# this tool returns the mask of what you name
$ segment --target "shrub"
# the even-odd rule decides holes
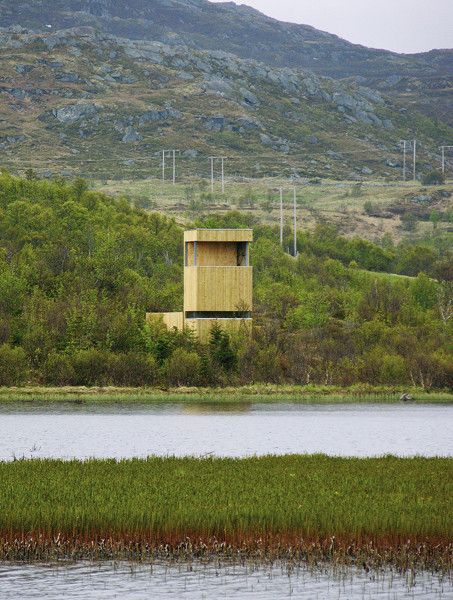
[[[93,386],[98,385],[106,385],[109,378],[109,365],[111,358],[111,354],[94,348],[86,350],[80,350],[75,353],[73,357],[73,365],[75,373],[74,383],[77,385]]]
[[[356,198],[363,196],[363,186],[361,182],[357,182],[359,183],[354,184],[351,189],[351,197]]]
[[[410,212],[405,212],[401,217],[401,226],[404,230],[409,232],[413,232],[416,230],[417,226],[417,218],[414,214]]]
[[[110,361],[110,374],[112,382],[118,385],[133,386],[140,386],[151,385],[155,383],[157,379],[158,369],[157,363],[154,357],[146,354],[130,352],[125,354],[119,354],[112,357]]]
[[[382,358],[382,362],[379,377],[379,383],[384,384],[400,384],[408,382],[408,371],[406,363],[403,357],[396,355],[384,354]]]
[[[423,175],[421,180],[423,185],[443,185],[445,182],[445,177],[441,171],[433,170]]]
[[[281,382],[283,378],[283,370],[281,357],[275,345],[270,345],[266,348],[260,349],[256,354],[253,366],[254,376],[254,380],[260,382],[276,383],[276,384]]]
[[[182,348],[177,348],[166,362],[166,377],[169,384],[177,386],[195,386],[199,384],[202,364],[200,356],[194,352],[190,352]]]
[[[7,386],[18,385],[22,383],[26,380],[28,373],[28,365],[25,351],[20,347],[13,347],[8,344],[4,344],[0,346],[0,386]]]
[[[62,385],[71,385],[75,379],[75,371],[70,357],[66,355],[53,352],[48,355],[43,367],[43,379],[46,384],[61,386]]]

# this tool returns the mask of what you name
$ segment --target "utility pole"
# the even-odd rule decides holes
[[[211,192],[213,195],[214,191],[214,161],[215,157],[211,156],[210,158],[211,164]]]
[[[406,144],[409,142],[406,140],[401,140],[401,142],[399,143],[403,144],[403,181],[406,181]]]
[[[222,188],[222,194],[224,194],[225,190],[224,170],[224,163],[225,157],[221,157],[221,170]]]
[[[163,150],[162,153],[162,180],[164,183],[165,179],[165,166],[166,150]]]
[[[214,193],[214,161],[216,160],[220,160],[221,162],[221,184],[222,194],[224,194],[225,190],[225,182],[224,161],[228,158],[224,156],[219,157],[217,156],[211,156],[210,158],[209,156],[211,163],[211,193]]]
[[[176,154],[180,150],[162,150],[162,181],[165,182],[166,178],[166,157],[172,157],[172,168],[173,172],[172,176],[173,186],[176,182]]]
[[[413,180],[415,183],[416,179],[416,157],[417,145],[417,141],[415,138],[413,141]]]
[[[446,164],[445,151],[451,149],[453,149],[453,146],[444,145],[440,147],[442,152],[442,174],[445,175],[446,169]]]
[[[177,184],[176,183],[176,153],[180,151],[178,150],[172,150],[173,164],[173,185]]]
[[[298,257],[297,246],[297,192],[295,186],[294,188],[294,257]]]
[[[283,228],[284,224],[283,205],[283,188],[280,188],[280,239],[280,243],[283,248]]]

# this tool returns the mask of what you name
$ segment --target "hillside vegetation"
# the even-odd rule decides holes
[[[353,383],[421,385],[426,388],[452,386],[453,367],[451,342],[453,330],[451,283],[453,279],[451,250],[443,246],[442,240],[394,245],[388,240],[381,246],[359,238],[342,238],[332,226],[320,225],[313,232],[298,232],[299,258],[290,257],[280,248],[277,229],[255,223],[252,216],[233,211],[224,216],[200,216],[196,225],[207,227],[255,227],[252,259],[255,270],[255,327],[252,341],[240,335],[231,339],[214,327],[209,345],[203,347],[187,333],[166,332],[160,324],[145,326],[145,311],[182,310],[182,228],[168,218],[136,208],[125,198],[116,199],[88,189],[83,179],[71,182],[18,179],[4,172],[0,178],[0,384],[41,383],[57,385],[130,385],[155,384],[186,385],[243,384],[257,382],[348,385]],[[286,231],[285,247],[291,244],[291,231]]]
[[[233,210],[245,211],[254,222],[274,227],[280,223],[280,187],[283,191],[284,227],[293,228],[293,214],[294,188],[296,192],[298,227],[312,231],[318,224],[333,224],[342,235],[357,236],[379,243],[383,238],[398,241],[409,239],[413,241],[430,237],[438,243],[442,239],[445,246],[451,246],[453,239],[453,186],[449,184],[438,186],[422,186],[419,182],[393,183],[320,180],[299,180],[291,183],[284,179],[268,178],[239,181],[227,177],[223,194],[217,171],[213,192],[207,180],[198,177],[176,182],[146,179],[128,180],[103,180],[91,182],[95,189],[119,196],[126,195],[139,207],[152,210],[174,217],[178,223],[184,224],[188,218],[193,219],[207,213],[227,214]],[[230,167],[227,161],[225,166],[227,175]]]
[[[231,2],[213,3],[203,0],[89,0],[43,0],[31,2],[24,0],[0,0],[0,27],[13,27],[17,30],[23,27],[35,32],[57,32],[69,28],[92,27],[105,34],[142,42],[155,41],[209,52],[224,51],[247,60],[252,59],[273,67],[310,70],[319,75],[338,79],[348,79],[388,94],[405,111],[417,111],[453,125],[453,114],[451,110],[453,87],[451,68],[453,50],[434,50],[423,54],[405,55],[352,44],[338,37],[306,25],[280,22],[244,5],[238,6]]]
[[[152,41],[134,40],[110,36],[88,27],[33,34],[20,29],[0,30],[0,147],[3,166],[19,173],[32,166],[43,175],[60,174],[113,179],[161,177],[162,150],[177,149],[177,176],[210,176],[210,155],[227,155],[229,174],[236,177],[324,177],[356,180],[383,177],[393,180],[402,180],[402,153],[400,140],[418,138],[417,173],[427,172],[440,167],[439,146],[453,139],[453,128],[437,118],[427,117],[393,99],[384,92],[366,87],[359,81],[329,79],[299,68],[279,68],[218,51],[204,51]],[[167,176],[171,176],[171,158],[167,155]]]

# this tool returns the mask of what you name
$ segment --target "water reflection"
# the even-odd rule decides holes
[[[245,404],[223,405],[202,404],[194,405],[173,404],[143,405],[37,406],[0,408],[0,460],[10,460],[14,457],[99,458],[123,458],[155,455],[196,456],[207,455],[239,457],[255,455],[303,453],[322,453],[341,456],[377,456],[387,454],[402,456],[453,456],[453,405],[317,405]]]
[[[358,600],[422,598],[432,600],[451,598],[453,593],[452,581],[433,574],[425,573],[400,575],[391,571],[367,574],[363,571],[327,567],[315,570],[300,567],[289,571],[286,566],[260,567],[252,565],[235,566],[221,565],[182,564],[178,565],[159,564],[144,566],[121,562],[96,564],[84,563],[70,564],[65,566],[43,565],[20,565],[16,566],[0,565],[0,586],[2,600],[12,600],[17,598],[55,600],[66,598],[77,600],[111,599],[132,600],[175,598],[186,600],[236,599],[273,600],[283,598],[303,598],[313,600]]]
[[[199,414],[203,415],[226,414],[241,414],[251,412],[252,408],[252,403],[232,403],[210,402],[208,403],[201,403],[182,405],[182,412],[185,414]]]

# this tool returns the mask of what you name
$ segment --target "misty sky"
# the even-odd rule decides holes
[[[315,27],[338,35],[352,42],[376,48],[383,48],[399,52],[421,52],[436,48],[453,48],[453,0],[247,0],[236,4],[247,4],[277,19],[311,25]]]

